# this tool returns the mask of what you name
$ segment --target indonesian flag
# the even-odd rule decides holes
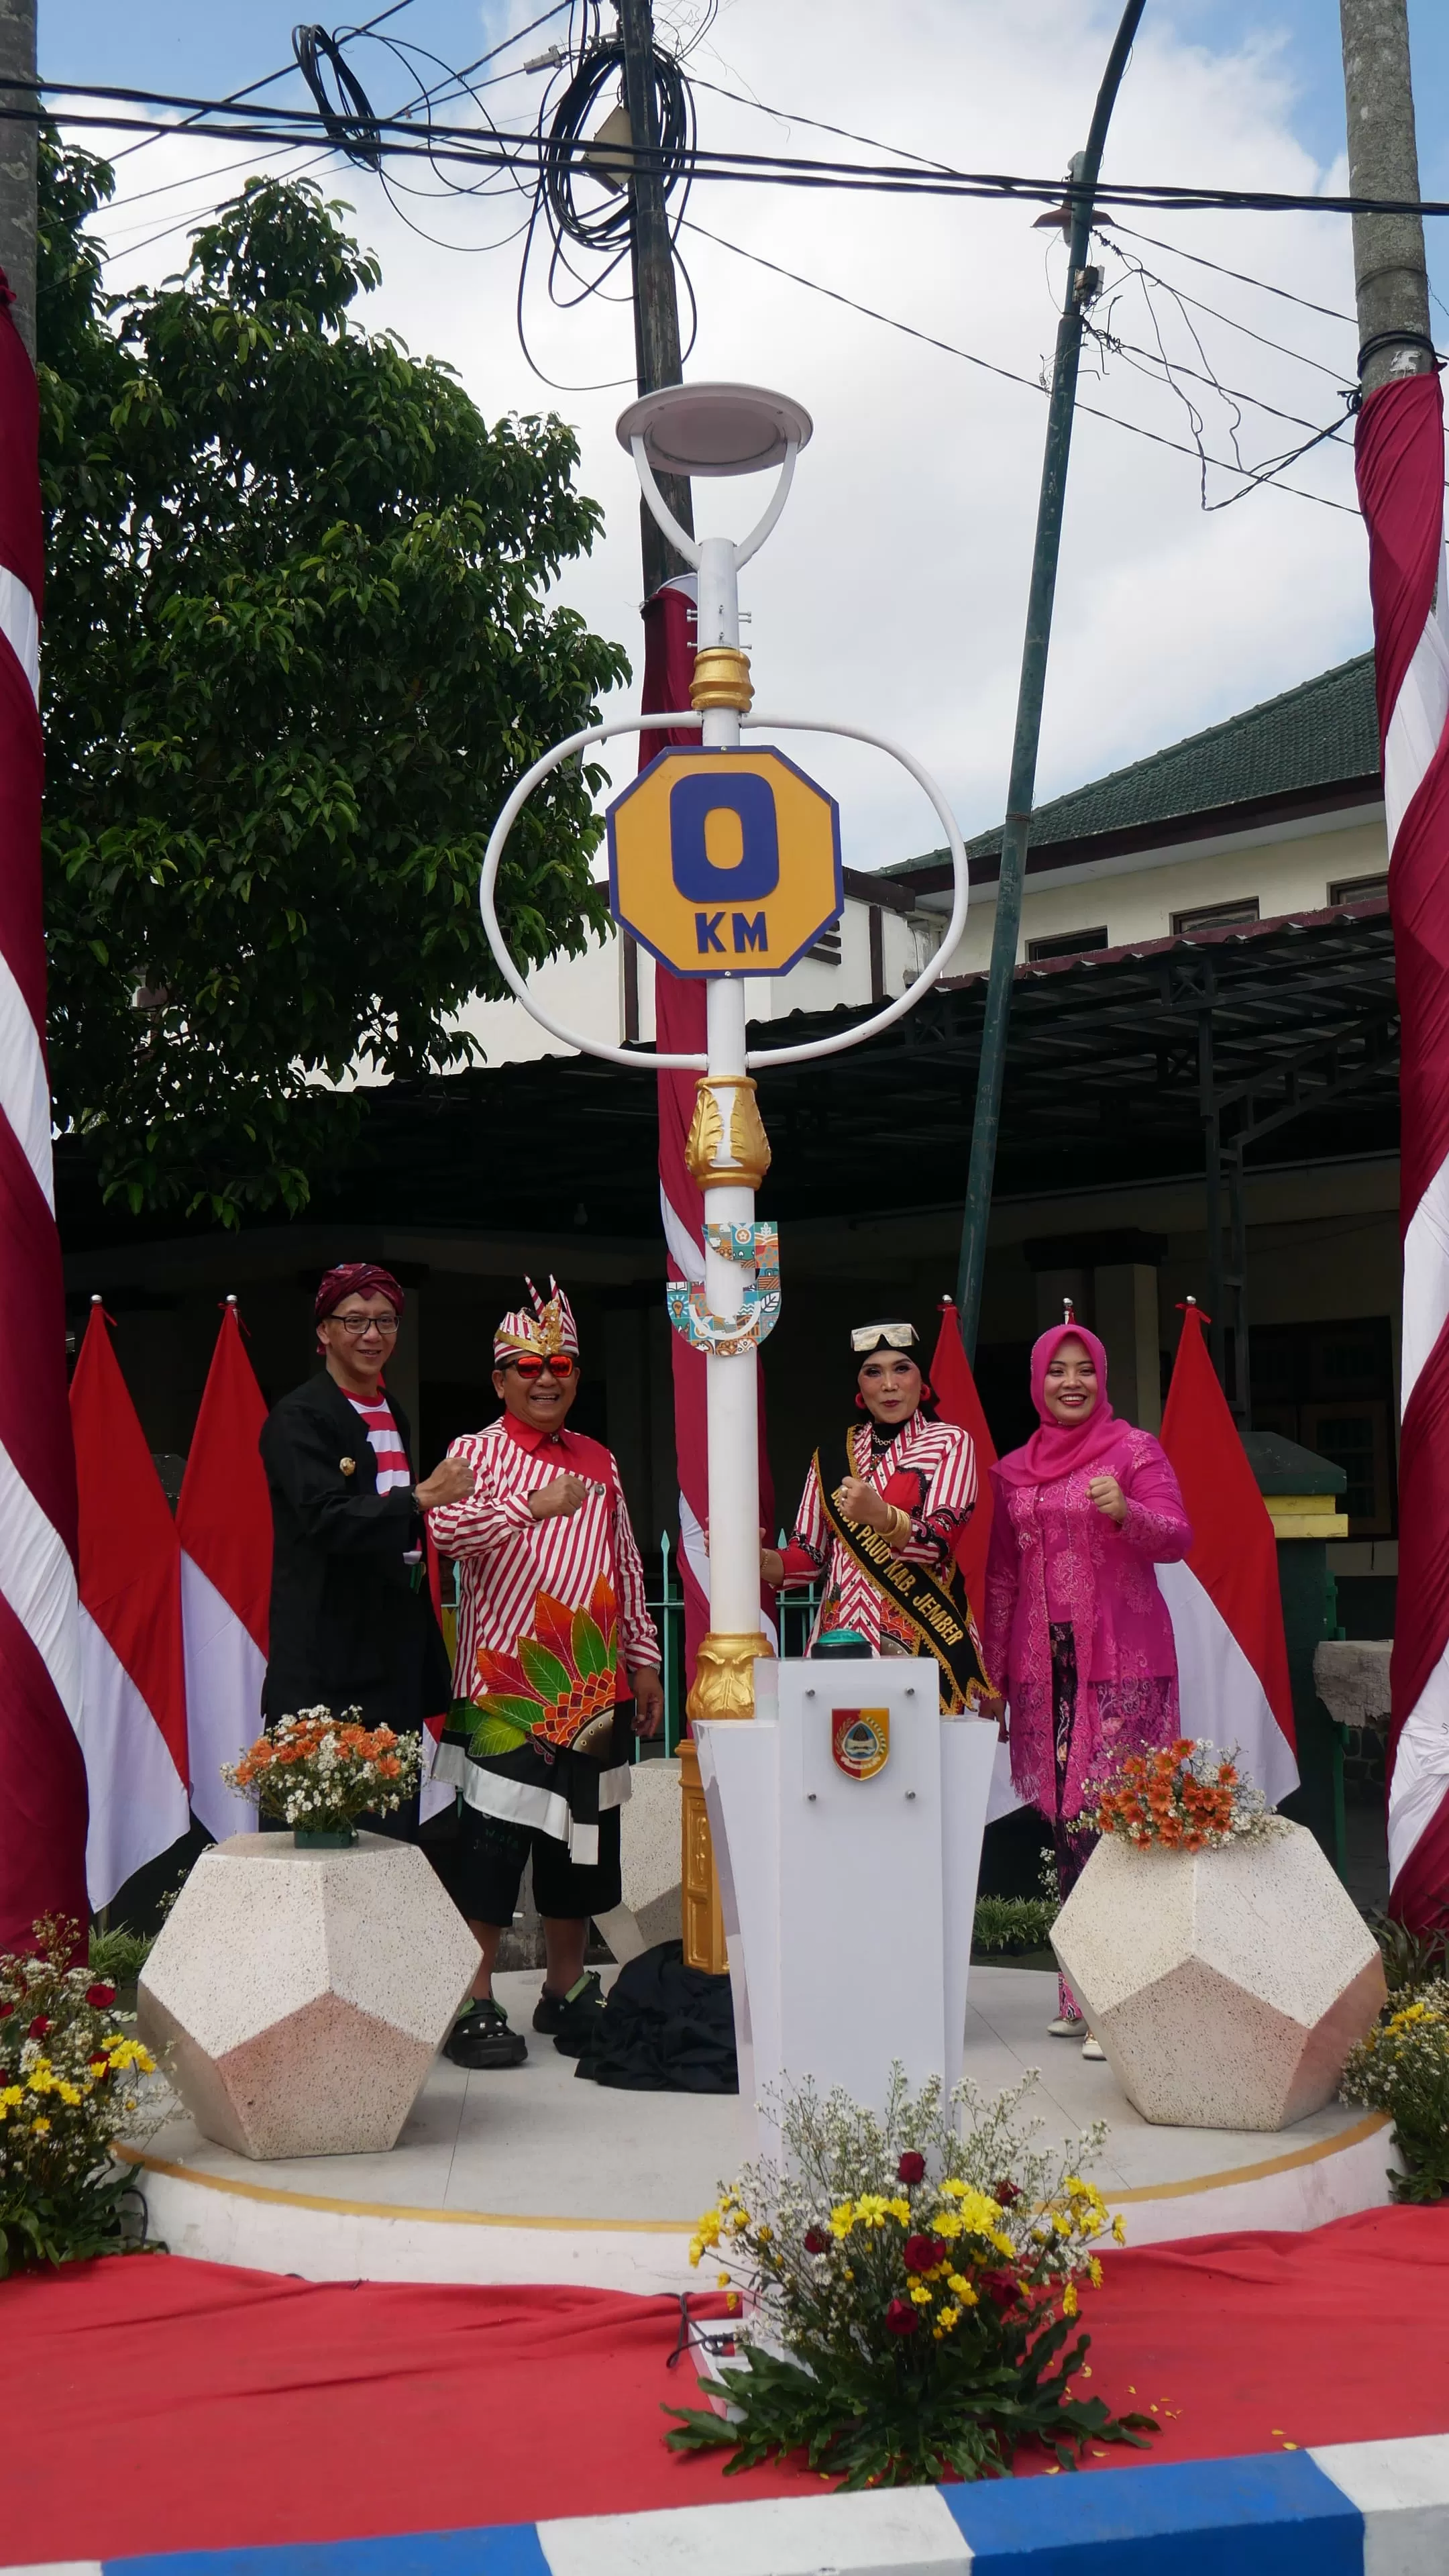
[[[684,1600],[686,1673],[692,1678],[698,1644],[709,1627],[709,1568],[705,1534],[708,1514],[706,1356],[671,1330],[680,1534],[678,1558]],[[688,1168],[684,1152],[695,1109],[697,1078],[693,1073],[666,1070],[658,1075],[660,1200],[669,1280],[704,1284],[704,1199]],[[691,574],[664,584],[645,605],[645,666],[640,705],[643,713],[679,712],[689,707],[695,648],[689,633],[696,584]],[[676,976],[660,966],[654,977],[656,1043],[660,1052],[704,1055],[706,1046],[706,985],[702,979]],[[774,1516],[774,1495],[764,1431],[764,1388],[760,1372],[760,1525],[769,1540]],[[699,741],[697,730],[653,731],[640,735],[640,769],[671,744],[692,748]],[[761,1630],[774,1637],[773,1611],[762,1603]]]
[[[1391,1675],[1388,1826],[1389,1912],[1417,1933],[1449,1928],[1449,619],[1443,534],[1444,432],[1440,378],[1433,372],[1389,380],[1364,398],[1356,431],[1356,476],[1367,532],[1390,865],[1388,886],[1401,1020],[1401,1219],[1403,1247],[1399,1578]]]
[[[1243,1772],[1275,1807],[1298,1784],[1293,1713],[1273,1527],[1203,1340],[1201,1311],[1191,1302],[1186,1310],[1161,1430],[1161,1443],[1178,1478],[1195,1539],[1186,1561],[1155,1568],[1174,1625],[1183,1735],[1205,1738],[1224,1751],[1238,1747]]]
[[[942,1419],[966,1430],[974,1443],[978,1483],[977,1498],[972,1515],[953,1552],[965,1578],[968,1601],[979,1622],[984,1610],[985,1571],[995,1501],[988,1471],[998,1457],[962,1340],[958,1310],[952,1300],[942,1299],[938,1338],[928,1377]],[[1020,1808],[1024,1803],[1011,1780],[1010,1745],[1002,1740],[997,1748],[987,1814],[988,1824]],[[986,1677],[998,1686],[996,1676]]]
[[[105,1317],[96,1298],[69,1393],[79,1502],[79,1573],[82,1712],[78,1730],[86,1764],[90,1811],[85,1871],[92,1910],[104,1907],[134,1872],[165,1851],[188,1831],[186,1702],[181,1629],[180,1554],[175,1523],[112,1346]]]
[[[76,1486],[66,1402],[64,1288],[54,1209],[51,1108],[45,1050],[46,969],[42,919],[41,842],[42,740],[37,703],[42,564],[37,379],[9,311],[10,291],[0,271],[0,1271],[7,1326],[0,1354],[0,1952],[28,1947],[36,1918],[55,1913],[85,1924],[86,1778],[76,1733],[81,1701],[76,1575]]]
[[[217,1840],[257,1826],[254,1804],[225,1787],[220,1766],[234,1762],[260,1731],[262,1687],[267,1653],[272,1547],[271,1503],[257,1443],[267,1408],[242,1342],[236,1299],[228,1297],[191,1444],[177,1512],[192,1802],[197,1818]]]
[[[993,1510],[993,1496],[988,1471],[998,1458],[964,1347],[957,1308],[950,1299],[942,1299],[938,1338],[928,1375],[940,1418],[968,1432],[974,1445],[978,1483],[976,1503],[970,1519],[953,1552],[965,1580],[968,1601],[979,1622],[983,1607],[985,1572]]]

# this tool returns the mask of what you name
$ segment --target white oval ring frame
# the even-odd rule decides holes
[[[706,1072],[706,1055],[675,1055],[615,1046],[578,1034],[557,1019],[532,996],[504,943],[495,905],[496,878],[507,839],[528,797],[548,774],[590,745],[623,734],[701,727],[703,716],[691,710],[620,718],[574,733],[535,762],[511,792],[489,838],[479,885],[480,913],[490,948],[507,984],[535,1020],[557,1038],[582,1053],[632,1069]],[[855,1047],[911,1010],[939,979],[963,932],[969,897],[969,871],[959,829],[939,787],[926,770],[897,743],[862,728],[818,719],[791,719],[761,713],[743,718],[745,728],[830,734],[857,740],[887,753],[910,773],[928,798],[946,834],[953,867],[953,905],[947,928],[933,959],[901,997],[847,1031],[815,1042],[748,1052],[745,1061],[749,1069],[814,1060]]]

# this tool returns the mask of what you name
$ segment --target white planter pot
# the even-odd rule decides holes
[[[367,1832],[348,1850],[296,1850],[291,1833],[247,1833],[215,1844],[198,1860],[147,1961],[138,1987],[138,2028],[204,2135],[245,2156],[264,2159],[384,2151],[394,2144],[477,1968],[479,1949],[420,1849]]]
[[[1287,1824],[1277,1833],[1193,1855],[1103,1837],[1052,1929],[1055,1953],[1123,2090],[1142,2116],[1153,2124],[1276,2131],[1324,2107],[1335,2095],[1348,2049],[1371,2027],[1385,1999],[1385,1981],[1378,1947],[1311,1834]]]

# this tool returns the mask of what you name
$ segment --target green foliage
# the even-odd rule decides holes
[[[1449,2194],[1449,1981],[1440,1980],[1423,1985],[1411,1998],[1401,1994],[1391,1998],[1390,2010],[1350,2053],[1341,2085],[1345,2099],[1391,2113],[1394,2139],[1406,2171],[1390,2174],[1392,2196],[1397,2202],[1436,2202]]]
[[[1061,1908],[1056,1898],[1009,1897],[985,1895],[977,1898],[974,1917],[973,1946],[986,1951],[1010,1952],[1041,1949],[1049,1944],[1051,1929]]]
[[[118,1987],[134,1985],[154,1943],[154,1935],[140,1934],[120,1925],[103,1930],[93,1926],[89,1940],[89,1968],[93,1978],[109,1980]]]
[[[269,1207],[296,1210],[358,1125],[357,1097],[330,1089],[356,1068],[401,1081],[465,1062],[473,1050],[447,1023],[470,995],[501,990],[478,920],[477,881],[491,823],[520,773],[553,741],[595,717],[599,695],[628,676],[623,653],[545,597],[560,569],[592,547],[601,513],[574,488],[577,442],[557,417],[485,421],[448,369],[356,324],[351,310],[380,274],[310,183],[253,180],[197,239],[185,276],[121,300],[103,292],[97,245],[81,226],[112,194],[109,168],[51,137],[42,140],[38,305],[48,579],[44,656],[51,1063],[59,1122],[87,1145],[106,1193],[136,1210],[178,1207],[230,1223]],[[499,880],[499,909],[516,954],[528,961],[582,948],[605,914],[588,862],[600,835],[590,796],[602,773],[570,763],[529,802]]]
[[[1040,2443],[1071,2469],[1088,2441],[1144,2446],[1158,2428],[1150,2416],[1113,2417],[1102,2399],[1076,2396],[1071,2383],[1090,2347],[1085,2334],[1070,2342],[1083,2288],[1101,2281],[1096,2246],[1121,2233],[1094,2187],[1037,2148],[1017,2116],[1034,2077],[987,2105],[965,2084],[946,2101],[938,2078],[912,2098],[897,2067],[883,2119],[834,2094],[823,2100],[809,2084],[780,2102],[784,2162],[750,2166],[699,2222],[690,2259],[722,2259],[748,2296],[739,2360],[717,2364],[717,2382],[738,2420],[699,2410],[665,2409],[678,2420],[666,2439],[674,2450],[730,2450],[730,2471],[801,2452],[811,2467],[854,2488],[1007,2475],[1022,2443]],[[1079,2165],[1101,2148],[1101,2126],[1077,2139],[1071,2157]]]
[[[1390,1998],[1408,1997],[1445,1974],[1449,1959],[1449,1931],[1418,1933],[1385,1914],[1371,1914],[1366,1918],[1380,1948]]]

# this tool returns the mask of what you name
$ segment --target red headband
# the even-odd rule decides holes
[[[324,1276],[318,1288],[314,1310],[315,1321],[319,1323],[333,1314],[341,1302],[354,1293],[364,1296],[382,1294],[390,1300],[396,1312],[401,1315],[404,1304],[404,1292],[390,1272],[378,1265],[364,1262],[339,1264]]]

